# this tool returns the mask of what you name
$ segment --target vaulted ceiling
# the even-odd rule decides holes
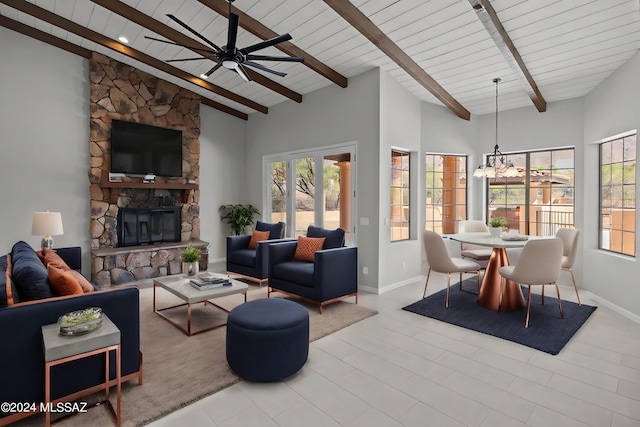
[[[203,41],[167,16],[172,14],[198,33],[219,46],[227,44],[228,2],[222,0],[0,0],[0,25],[44,41],[83,56],[95,51],[201,94],[208,105],[244,119],[250,114],[268,114],[268,108],[284,101],[304,102],[304,95],[328,85],[347,87],[349,78],[379,66],[420,100],[445,106],[461,118],[493,112],[495,108],[495,77],[500,77],[500,110],[527,107],[543,113],[547,103],[585,95],[626,61],[640,48],[640,13],[638,0],[240,0],[233,1],[233,12],[240,16],[237,46],[245,47],[280,34],[289,33],[294,39],[255,53],[277,56],[303,56],[306,63],[266,62],[261,64],[287,74],[284,78],[251,68],[252,82],[245,82],[233,71],[221,68],[205,80],[198,77],[216,65],[212,60],[170,62],[165,60],[199,56],[199,51],[150,40],[145,35],[197,48],[210,48]],[[118,41],[121,35],[130,42],[125,45]]]

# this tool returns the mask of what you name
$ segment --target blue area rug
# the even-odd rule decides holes
[[[541,295],[532,292],[529,328],[525,328],[526,308],[510,312],[498,312],[480,306],[477,302],[477,279],[469,279],[463,283],[463,288],[470,291],[460,291],[457,283],[451,285],[449,303],[449,309],[445,308],[446,289],[402,308],[411,312],[517,343],[554,355],[558,354],[594,311],[596,307],[562,300],[564,318],[560,317],[557,299],[550,296],[555,294],[555,287],[547,286],[545,290],[545,304],[541,305]],[[527,297],[526,287],[522,287],[525,301]]]

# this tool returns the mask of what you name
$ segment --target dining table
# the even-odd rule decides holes
[[[520,285],[515,282],[502,278],[498,271],[501,267],[509,265],[506,248],[522,248],[528,240],[542,238],[538,236],[521,235],[514,233],[505,233],[499,237],[495,237],[487,232],[468,232],[445,235],[450,239],[463,243],[468,243],[492,248],[480,289],[477,302],[483,307],[498,311],[514,311],[525,307],[526,303]],[[501,296],[501,286],[504,279],[504,285]]]

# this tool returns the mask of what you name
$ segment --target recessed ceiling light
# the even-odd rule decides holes
[[[200,78],[205,79],[205,80],[209,78],[208,77],[206,74],[200,74]]]
[[[123,36],[121,36],[117,39],[121,42],[125,44],[128,44],[129,42],[127,38]]]

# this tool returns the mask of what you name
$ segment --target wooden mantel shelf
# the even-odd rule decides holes
[[[156,189],[179,190],[184,190],[183,199],[183,203],[187,203],[192,190],[197,190],[199,186],[196,184],[172,182],[162,182],[146,183],[139,181],[111,182],[108,178],[108,173],[105,180],[104,175],[100,186],[103,188],[117,189],[118,188],[141,189]],[[117,191],[111,191],[110,198],[110,202],[113,204],[117,203],[117,199],[118,195]]]

